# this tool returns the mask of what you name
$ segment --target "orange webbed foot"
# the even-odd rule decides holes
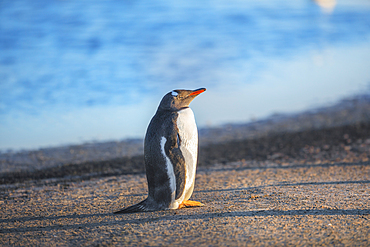
[[[183,201],[179,206],[178,209],[192,207],[200,207],[205,205],[200,202],[196,201],[186,200],[187,201]]]

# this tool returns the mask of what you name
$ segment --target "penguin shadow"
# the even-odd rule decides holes
[[[108,225],[112,226],[116,225],[145,224],[155,222],[163,222],[177,220],[204,220],[218,218],[249,217],[260,216],[264,217],[273,216],[319,216],[317,215],[326,216],[344,215],[353,216],[361,216],[364,218],[370,215],[370,209],[330,209],[316,209],[312,210],[252,210],[228,212],[210,213],[199,213],[188,215],[180,214],[176,214],[176,210],[171,210],[151,212],[144,212],[135,213],[136,218],[134,219],[127,215],[120,215],[113,218],[111,213],[93,214],[72,215],[49,217],[29,217],[0,220],[0,223],[22,222],[24,223],[32,221],[46,221],[50,222],[62,219],[78,219],[99,217],[98,218],[106,217],[108,220],[90,223],[85,223],[67,224],[63,225],[59,224],[52,225],[45,227],[19,227],[0,229],[0,233],[21,233],[40,232],[38,231],[46,232],[58,230],[62,230],[89,229]]]

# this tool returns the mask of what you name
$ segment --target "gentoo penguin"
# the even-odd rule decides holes
[[[116,214],[171,209],[177,209],[185,207],[204,206],[199,202],[189,200],[193,192],[198,154],[198,133],[193,112],[188,106],[194,98],[205,91],[205,87],[195,90],[174,90],[166,94],[161,101],[158,108],[147,129],[144,145],[144,155],[146,174],[148,185],[148,197],[139,203],[116,212]]]

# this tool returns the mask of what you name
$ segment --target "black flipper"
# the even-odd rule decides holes
[[[175,199],[180,198],[184,191],[185,187],[185,160],[180,149],[181,143],[181,139],[179,135],[179,131],[177,127],[177,115],[173,120],[172,124],[167,130],[167,141],[165,145],[165,149],[167,157],[168,157],[173,165],[173,168],[176,180],[176,192]]]
[[[149,205],[147,198],[139,203],[128,207],[118,211],[114,212],[114,214],[122,214],[131,213],[142,212],[146,212],[158,210]]]

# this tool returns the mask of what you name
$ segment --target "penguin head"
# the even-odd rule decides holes
[[[193,99],[197,96],[207,90],[204,88],[199,88],[201,89],[191,90],[174,90],[168,93],[163,97],[161,102],[158,108],[159,110],[163,110],[178,111],[184,108],[187,108]]]

